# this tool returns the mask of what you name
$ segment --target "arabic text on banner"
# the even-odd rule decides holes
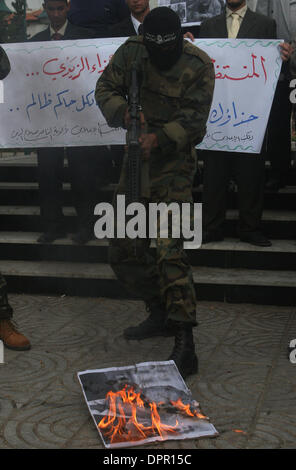
[[[124,42],[125,38],[9,44],[3,45],[11,61],[11,73],[3,80],[4,103],[0,103],[0,148],[63,146],[113,145],[125,143],[125,133],[122,128],[112,129],[108,127],[95,101],[94,94],[96,83],[117,48]],[[261,148],[275,90],[281,67],[281,61],[278,47],[279,41],[267,40],[204,39],[195,41],[196,45],[208,53],[214,63],[216,74],[215,91],[207,128],[207,134],[199,147],[203,149],[212,149],[241,152],[259,153]]]

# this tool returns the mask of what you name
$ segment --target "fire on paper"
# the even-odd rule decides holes
[[[204,437],[216,437],[218,433],[207,417],[202,414],[198,403],[193,399],[173,360],[162,362],[147,362],[125,367],[80,371],[78,376],[89,411],[101,436],[105,447],[110,448],[140,445],[156,441],[175,440]]]

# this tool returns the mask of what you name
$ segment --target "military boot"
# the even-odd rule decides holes
[[[146,309],[150,314],[143,322],[136,326],[129,327],[124,330],[124,337],[129,340],[140,340],[158,336],[174,336],[175,332],[175,326],[171,326],[166,322],[167,316],[165,309],[158,304],[150,304],[146,303]]]
[[[190,375],[198,372],[198,359],[195,352],[195,348],[193,336],[192,331],[192,325],[184,322],[175,322],[176,329],[175,340],[175,344],[172,352],[168,360],[174,360],[184,380]]]
[[[0,320],[0,340],[2,340],[4,345],[8,348],[13,350],[20,351],[28,350],[32,347],[29,341],[23,334],[18,331],[15,323],[10,319]]]

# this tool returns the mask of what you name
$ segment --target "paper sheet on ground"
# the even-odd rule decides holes
[[[177,401],[180,397],[184,404],[190,404],[192,408],[199,409],[199,404],[195,401],[173,361],[166,361],[162,362],[146,362],[124,367],[116,367],[79,372],[78,376],[89,411],[100,434],[104,444],[108,448],[136,446],[151,442],[167,440],[193,439],[203,437],[213,437],[218,435],[216,429],[208,420],[195,417],[188,417],[173,408],[170,401]],[[158,408],[159,415],[163,424],[173,427],[178,419],[178,425],[174,433],[168,432],[163,439],[158,435],[134,441],[112,443],[101,430],[98,425],[104,416],[108,416],[109,409],[108,402],[105,398],[109,391],[117,392],[122,389],[125,385],[134,387],[145,398],[145,402],[151,402],[162,403]],[[148,425],[151,413],[148,405],[144,410],[139,412],[138,418]],[[126,422],[130,417],[126,409]]]

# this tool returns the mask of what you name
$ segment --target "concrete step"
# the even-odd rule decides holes
[[[21,155],[20,153],[16,156],[11,155],[7,157],[1,157],[1,151],[0,153],[0,166],[1,170],[0,175],[0,181],[7,182],[11,181],[24,182],[38,181],[37,160],[37,156],[34,152],[28,155]],[[287,185],[296,186],[296,152],[293,153],[292,160],[292,165],[287,178],[288,178]],[[69,177],[67,159],[65,159],[63,177],[64,181],[69,181]],[[200,176],[202,177],[203,171],[203,160],[199,158],[198,164]],[[268,177],[270,170],[270,164],[267,160],[265,164],[266,172],[266,177]],[[200,184],[200,178],[196,177],[196,185]],[[111,179],[114,184],[116,180]],[[116,178],[118,177],[114,174]]]
[[[296,241],[290,240],[274,240],[272,246],[261,248],[230,238],[218,243],[211,243],[204,245],[198,250],[187,250],[187,254],[192,265],[223,268],[235,268],[285,270],[296,270]],[[93,262],[108,263],[108,240],[93,239],[84,245],[77,245],[71,239],[69,234],[67,238],[59,239],[50,244],[42,244],[36,243],[40,233],[32,232],[0,232],[0,259],[6,260],[49,261],[66,261],[95,263]],[[155,244],[152,239],[151,250],[155,249]]]
[[[49,262],[15,261],[0,260],[0,270],[6,278],[11,292],[53,294],[87,296],[102,296],[116,298],[125,298],[130,297],[119,284],[113,272],[108,264],[96,263]],[[287,271],[283,272],[239,269],[223,269],[203,267],[193,267],[193,276],[197,294],[199,300],[222,300],[228,302],[241,302],[276,305],[295,305],[296,299],[296,281],[295,272]],[[136,298],[136,294],[131,298]]]
[[[33,205],[37,202],[39,205],[39,187],[38,182],[13,182],[0,182],[0,196],[1,204],[16,205]],[[97,197],[99,201],[111,202],[116,185],[114,184],[109,184],[101,187],[98,191]],[[67,205],[72,203],[71,183],[64,182],[62,186],[62,191],[61,195],[62,199],[62,204]]]
[[[0,217],[1,229],[4,231],[34,231],[39,232],[43,230],[41,225],[40,214],[40,210],[35,201],[35,205],[0,205]],[[266,210],[263,212],[262,223],[263,231],[269,237],[273,239],[296,239],[296,212],[285,210],[281,211],[271,210]],[[227,213],[227,219],[225,225],[225,237],[236,237],[236,229],[238,217],[238,210],[229,210]],[[75,231],[77,220],[74,208],[70,206],[64,206],[65,223],[66,229],[70,232]]]
[[[39,190],[38,181],[4,181],[0,182],[0,196],[1,204],[14,205],[33,205],[39,202]],[[264,198],[264,208],[268,210],[293,210],[296,206],[296,186],[287,186],[277,192],[266,192]],[[115,190],[117,185],[114,183],[108,184],[98,189],[97,199],[100,201],[111,202]],[[72,196],[70,183],[66,181],[63,185],[62,198],[62,202],[65,206],[71,204],[73,199]],[[237,191],[230,191],[227,196],[227,208],[232,209],[237,208]],[[201,185],[193,189],[193,197],[195,202],[202,202],[202,193],[203,187]],[[23,172],[21,177],[24,177]]]

